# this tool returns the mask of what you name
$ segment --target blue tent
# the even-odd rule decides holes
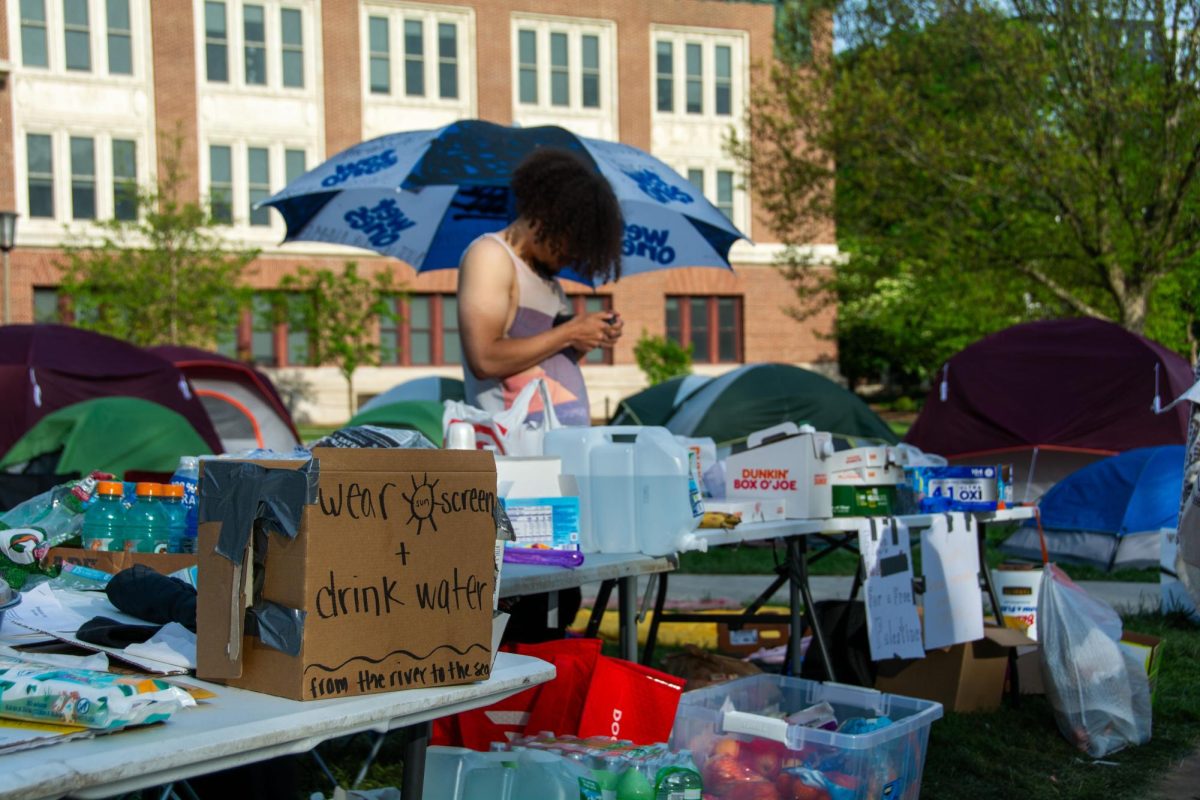
[[[1179,497],[1182,489],[1185,446],[1167,445],[1131,450],[1093,463],[1067,476],[1041,497],[1039,507],[1051,559],[1090,564],[1104,569],[1158,567],[1161,531],[1176,529],[1178,522]],[[1040,549],[1036,530],[1030,522],[1007,539],[1001,547],[1002,551],[1019,557],[1040,560]]]

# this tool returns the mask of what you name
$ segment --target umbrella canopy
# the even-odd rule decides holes
[[[674,377],[645,389],[621,400],[615,413],[610,421],[610,425],[639,425],[662,426],[685,399],[710,380],[707,376],[689,374]]]
[[[300,437],[291,416],[270,379],[263,373],[244,363],[218,354],[196,348],[167,345],[149,348],[150,352],[167,359],[182,371],[192,385],[221,439],[224,450],[231,453],[263,448],[285,453],[300,445]]]
[[[461,401],[465,399],[464,384],[460,379],[437,376],[428,376],[400,383],[383,393],[372,398],[360,407],[359,413],[400,402],[415,401],[431,401],[440,403],[447,399]]]
[[[509,187],[514,170],[526,156],[541,146],[572,150],[608,180],[620,204],[626,223],[622,265],[624,275],[682,266],[729,267],[728,250],[736,240],[746,237],[688,181],[655,157],[628,145],[581,137],[557,126],[513,128],[477,120],[464,120],[437,129],[389,134],[351,147],[297,179],[267,201],[286,220],[286,241],[321,241],[364,248],[403,260],[419,270],[457,267],[463,250],[478,236],[504,228],[516,215]],[[567,269],[562,276],[581,280]]]
[[[1038,504],[1050,554],[1055,559],[1094,564],[1102,568],[1158,566],[1160,531],[1178,527],[1178,500],[1183,484],[1184,450],[1182,444],[1136,449],[1088,465],[1061,480],[1040,499]],[[1040,546],[1035,528],[1027,525],[1007,540],[1001,549],[1011,554],[1040,560]]]
[[[118,339],[62,325],[5,325],[0,331],[0,453],[4,453],[39,420],[54,411],[84,400],[109,396],[137,397],[151,401],[181,414],[193,427],[212,452],[221,452],[221,443],[200,401],[195,395],[183,374],[169,361]]]
[[[751,433],[784,422],[807,423],[820,430],[852,438],[863,438],[892,443],[898,441],[895,433],[856,395],[821,375],[787,364],[764,363],[745,365],[710,381],[686,398],[666,423],[667,428],[678,435],[713,438],[719,446],[740,443]]]
[[[380,406],[359,412],[345,426],[368,425],[416,430],[424,434],[431,442],[440,443],[443,439],[442,427],[443,407],[441,402],[427,401],[403,401]]]
[[[156,403],[132,397],[108,397],[83,401],[58,410],[42,418],[10,449],[0,462],[0,469],[7,469],[42,459],[40,466],[53,473],[103,471],[122,476],[129,470],[172,473],[178,466],[181,455],[209,455],[211,450],[189,422],[181,415]]]

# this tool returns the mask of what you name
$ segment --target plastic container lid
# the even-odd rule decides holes
[[[114,495],[119,496],[123,495],[124,490],[123,483],[116,481],[101,481],[97,483],[97,494],[110,496]]]
[[[173,484],[161,484],[161,496],[172,498],[178,498],[182,499],[184,496],[184,489],[183,485],[171,483]]]
[[[161,495],[160,484],[149,482],[140,482],[136,484],[136,495],[139,497],[147,496],[152,497]]]

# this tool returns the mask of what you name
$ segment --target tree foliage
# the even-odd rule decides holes
[[[250,300],[241,278],[258,251],[231,249],[216,232],[207,209],[197,202],[180,200],[177,192],[184,178],[175,144],[155,187],[132,187],[128,189],[138,212],[133,220],[108,219],[94,223],[95,240],[68,245],[58,264],[62,271],[61,291],[69,299],[77,326],[123,339],[137,345],[172,344],[214,348],[218,335]]]
[[[692,345],[684,346],[666,337],[654,336],[644,331],[635,345],[634,352],[636,362],[651,386],[656,385],[677,376],[690,374],[693,350]]]
[[[810,313],[831,294],[840,302],[838,333],[855,358],[864,353],[852,342],[883,338],[892,351],[917,359],[900,370],[926,374],[957,346],[1013,322],[1044,316],[1085,315],[1112,320],[1136,332],[1150,332],[1183,353],[1194,346],[1195,278],[1200,246],[1200,0],[1041,0],[930,2],[923,0],[848,0],[838,7],[839,54],[820,53],[808,63],[780,62],[751,105],[748,139],[734,144],[785,243],[811,243],[821,220],[833,217],[850,262],[831,273],[793,255],[786,266],[801,295],[796,313]]]
[[[352,376],[359,366],[378,366],[380,362],[378,327],[380,320],[397,320],[394,299],[397,291],[390,272],[382,271],[370,277],[359,274],[357,262],[347,262],[341,271],[300,267],[297,274],[283,277],[274,298],[275,314],[286,320],[292,329],[306,331],[308,335],[308,361],[310,365],[329,365],[337,368],[347,383],[349,414],[354,415],[356,408]]]

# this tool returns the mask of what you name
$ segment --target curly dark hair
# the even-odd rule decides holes
[[[526,156],[514,172],[512,184],[517,213],[535,224],[537,241],[548,243],[571,261],[572,270],[593,282],[619,279],[620,275],[624,223],[620,207],[608,181],[574,152],[559,148],[541,147]]]

